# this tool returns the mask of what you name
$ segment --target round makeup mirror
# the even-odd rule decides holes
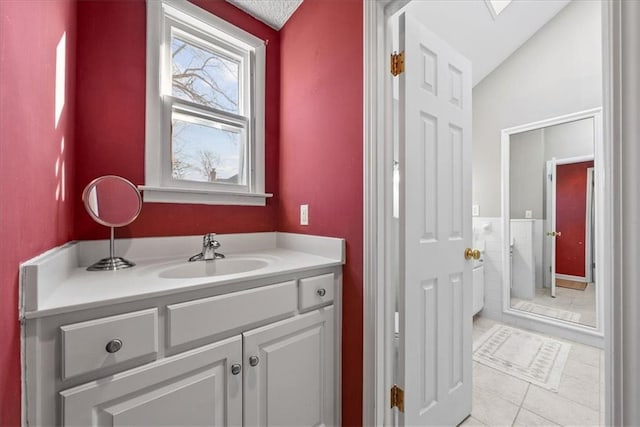
[[[89,214],[97,223],[110,227],[110,252],[109,257],[103,259],[88,267],[87,270],[94,271],[116,270],[133,267],[134,263],[121,257],[116,257],[114,251],[114,227],[120,227],[128,225],[136,219],[140,213],[142,206],[142,201],[140,193],[134,184],[124,178],[113,175],[107,175],[95,179],[86,186],[82,196],[85,208]]]

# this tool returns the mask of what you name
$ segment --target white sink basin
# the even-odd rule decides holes
[[[194,278],[226,275],[247,272],[266,267],[269,263],[265,260],[253,258],[227,258],[208,261],[199,261],[191,262],[167,269],[160,272],[159,276],[163,278]]]

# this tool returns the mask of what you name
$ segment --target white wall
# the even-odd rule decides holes
[[[543,202],[545,169],[545,150],[544,133],[543,129],[539,129],[512,135],[510,139],[510,167],[509,171],[510,195],[510,219],[525,219],[525,210],[531,210],[533,219],[540,219],[544,218]]]
[[[545,157],[545,161],[554,158],[559,159],[589,155],[594,155],[594,120],[591,118],[576,121],[548,127],[544,129]]]
[[[500,133],[502,129],[601,106],[602,102],[601,7],[598,1],[573,1],[493,72],[473,89],[473,204],[478,204],[483,217],[500,216]]]

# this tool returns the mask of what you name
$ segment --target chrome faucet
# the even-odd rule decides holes
[[[190,257],[188,261],[190,262],[202,260],[206,261],[225,258],[223,254],[215,252],[221,245],[215,238],[215,233],[206,233],[203,238],[203,245],[202,252]]]

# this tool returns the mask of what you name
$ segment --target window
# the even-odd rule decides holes
[[[263,205],[270,194],[264,194],[264,107],[265,49],[263,41],[184,0],[148,0],[147,5],[147,78],[145,168],[145,185],[140,187],[143,191],[145,201],[216,204]]]

